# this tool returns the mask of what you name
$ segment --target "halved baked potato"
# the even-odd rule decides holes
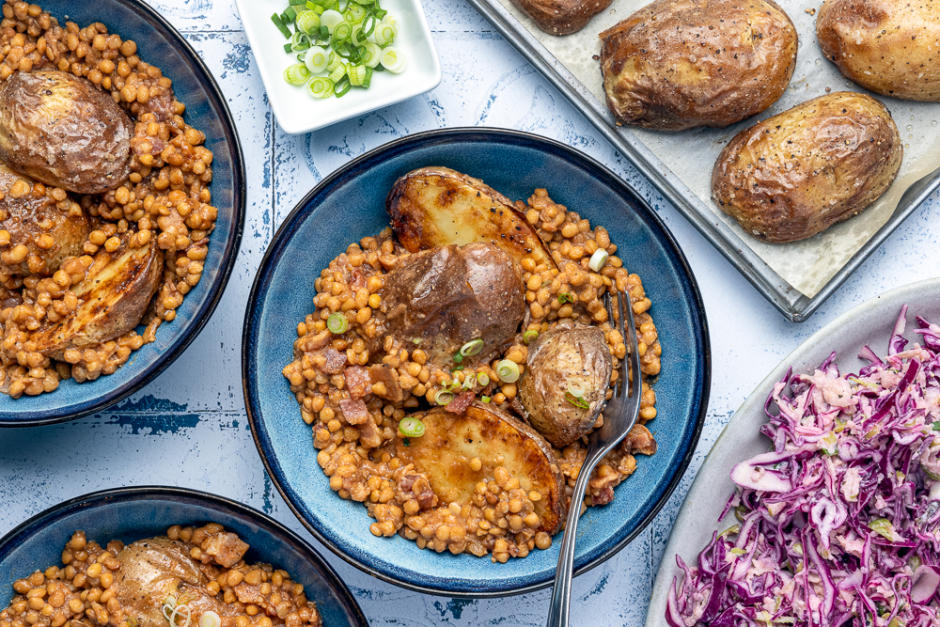
[[[520,482],[520,487],[528,492],[537,491],[542,498],[535,502],[535,511],[541,518],[540,531],[552,534],[559,529],[566,515],[566,497],[562,472],[550,446],[540,434],[527,425],[495,407],[474,403],[461,414],[452,413],[440,408],[412,416],[422,420],[426,430],[423,436],[405,441],[397,437],[392,443],[394,454],[405,464],[414,464],[415,469],[428,477],[434,491],[443,502],[469,503],[476,486],[483,478],[492,478],[495,467],[502,466]],[[483,465],[479,471],[470,470],[469,461],[477,457]]]
[[[82,194],[100,193],[117,187],[129,176],[130,142],[133,131],[133,123],[107,92],[99,89],[88,80],[67,72],[45,71],[16,72],[0,86],[0,159],[14,170],[47,184]]]
[[[722,151],[712,174],[712,196],[722,210],[735,219],[749,235],[768,242],[783,243],[805,239],[861,212],[877,200],[892,185],[901,165],[903,148],[898,129],[887,108],[872,97],[860,93],[839,92],[814,99],[763,121],[735,136]]]
[[[140,321],[160,283],[163,272],[163,259],[154,237],[146,245],[136,248],[129,247],[126,236],[124,245],[112,254],[102,249],[97,255],[84,280],[71,288],[80,301],[76,311],[62,322],[36,332],[31,339],[36,345],[38,352],[61,360],[63,351],[101,343],[121,336],[134,329]]]
[[[410,252],[452,244],[467,244],[473,242],[489,242],[500,248],[517,261],[527,256],[533,257],[536,263],[556,267],[547,248],[535,230],[509,199],[479,180],[445,167],[428,167],[412,171],[396,181],[387,198],[386,205],[393,229],[402,245]]]
[[[835,64],[844,76],[865,88],[880,94],[904,99],[940,102],[940,4],[935,0],[912,2],[905,0],[827,0],[820,10],[816,25],[818,41],[825,56]]]
[[[612,0],[511,0],[517,7],[529,16],[540,29],[552,35],[567,35],[581,30],[596,15],[611,5]]]

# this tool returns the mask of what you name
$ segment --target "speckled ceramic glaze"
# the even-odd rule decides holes
[[[158,487],[134,487],[94,493],[60,504],[24,522],[0,540],[0,607],[6,607],[14,594],[11,584],[15,580],[52,565],[61,565],[61,551],[75,530],[83,530],[87,538],[103,544],[112,539],[119,539],[126,544],[141,539],[165,534],[167,528],[175,524],[187,525],[215,522],[236,533],[251,546],[245,558],[249,562],[265,562],[286,570],[296,582],[303,583],[308,598],[316,601],[326,627],[367,627],[367,622],[354,598],[332,569],[315,550],[288,529],[262,513],[230,500],[190,490]]]
[[[725,529],[735,522],[730,512],[723,521],[717,520],[735,487],[729,475],[735,464],[772,448],[772,442],[758,431],[767,422],[763,405],[774,387],[791,367],[795,373],[812,372],[835,350],[840,372],[856,372],[869,362],[857,358],[860,348],[868,344],[877,355],[887,355],[888,341],[903,304],[909,305],[906,337],[914,343],[918,337],[909,331],[915,326],[914,317],[919,315],[935,323],[940,322],[940,279],[931,279],[892,290],[862,304],[842,315],[813,335],[779,364],[755,390],[731,419],[716,442],[698,473],[673,527],[654,586],[645,627],[669,627],[665,617],[666,599],[674,578],[681,573],[676,562],[677,554],[688,564],[694,564],[700,551],[708,544],[714,531]]]
[[[243,375],[250,422],[258,448],[278,489],[307,528],[345,560],[382,579],[420,591],[455,596],[497,596],[539,588],[552,582],[557,558],[557,546],[502,565],[467,554],[456,556],[425,551],[401,537],[376,538],[368,531],[370,520],[363,505],[337,497],[317,464],[310,426],[305,425],[281,369],[291,361],[297,323],[313,309],[314,279],[348,244],[386,228],[385,198],[396,178],[421,166],[446,166],[479,178],[512,199],[527,199],[536,187],[546,187],[553,199],[610,230],[611,240],[618,245],[629,269],[642,277],[663,346],[662,373],[656,386],[659,416],[650,426],[660,446],[655,457],[639,457],[637,473],[617,488],[614,502],[607,506],[588,510],[579,527],[576,567],[580,572],[600,563],[626,545],[650,521],[671,492],[695,448],[707,404],[710,375],[708,336],[698,289],[683,256],[660,219],[627,185],[589,158],[559,143],[520,132],[474,129],[452,129],[419,134],[385,145],[355,160],[326,179],[303,200],[281,226],[262,263],[248,306],[243,342]]]
[[[154,342],[133,353],[129,361],[114,374],[80,385],[71,380],[63,381],[54,393],[14,400],[0,394],[0,426],[28,426],[55,423],[100,411],[133,393],[169,366],[196,337],[212,313],[225,287],[241,240],[245,201],[245,174],[238,137],[224,98],[209,71],[189,45],[166,21],[147,5],[136,0],[98,0],[83,2],[72,0],[43,0],[42,7],[64,23],[66,17],[83,27],[94,22],[103,22],[109,30],[138,43],[138,56],[160,68],[173,82],[176,97],[188,107],[185,117],[188,123],[206,134],[206,147],[214,152],[212,192],[212,203],[219,211],[201,281],[177,310],[177,319],[159,328]]]

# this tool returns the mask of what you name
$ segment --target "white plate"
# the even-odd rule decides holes
[[[396,18],[399,31],[394,44],[406,58],[407,67],[400,75],[387,72],[374,72],[369,89],[352,88],[341,98],[313,99],[305,89],[288,84],[283,77],[284,69],[297,62],[296,53],[285,53],[284,44],[289,42],[271,21],[272,13],[282,14],[288,5],[288,0],[235,0],[275,116],[282,129],[289,134],[307,133],[408,99],[434,89],[441,83],[442,75],[440,63],[420,0],[384,0],[380,5]]]
[[[762,382],[731,419],[712,449],[697,475],[676,520],[654,585],[645,627],[666,627],[665,612],[667,595],[675,577],[681,573],[675,559],[677,554],[689,565],[695,564],[699,553],[709,542],[714,531],[725,529],[735,522],[732,512],[721,523],[717,519],[735,488],[728,475],[736,463],[769,450],[771,441],[758,433],[765,422],[764,403],[775,383],[781,380],[790,366],[796,372],[812,372],[835,350],[841,373],[856,371],[868,363],[857,358],[859,350],[867,344],[880,356],[887,354],[888,341],[895,322],[904,303],[909,306],[906,338],[914,342],[920,337],[908,332],[916,326],[915,316],[920,315],[935,323],[940,322],[940,279],[930,279],[887,292],[850,310],[816,333],[792,353]]]

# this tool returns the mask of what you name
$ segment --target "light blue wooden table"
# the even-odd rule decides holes
[[[574,581],[573,624],[579,627],[637,626],[644,620],[652,583],[674,518],[695,473],[725,423],[768,371],[810,334],[845,310],[890,288],[940,274],[940,204],[936,195],[915,213],[808,322],[798,326],[785,321],[614,149],[463,0],[426,0],[425,5],[444,70],[444,82],[430,94],[306,136],[291,137],[281,132],[273,118],[234,4],[227,0],[148,0],[187,37],[215,75],[231,106],[244,147],[248,179],[247,223],[242,248],[225,296],[201,335],[175,365],[134,397],[101,415],[47,428],[0,432],[0,535],[45,508],[87,492],[119,486],[161,484],[196,488],[239,500],[266,512],[301,533],[337,568],[374,626],[487,625],[507,627],[544,624],[550,591],[503,599],[466,601],[421,595],[379,581],[346,564],[310,537],[289,511],[265,473],[249,432],[242,399],[239,351],[244,310],[254,273],[279,223],[312,186],[352,158],[393,139],[432,128],[474,125],[520,129],[560,140],[600,160],[633,184],[659,212],[685,251],[701,287],[711,328],[714,370],[708,418],[697,453],[681,485],[651,526],[619,555]]]

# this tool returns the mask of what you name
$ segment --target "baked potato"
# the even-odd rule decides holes
[[[875,99],[861,93],[839,92],[814,99],[761,122],[735,136],[722,151],[712,174],[712,196],[722,210],[736,220],[747,233],[763,241],[781,243],[805,239],[859,213],[876,201],[892,184],[902,163],[903,148],[897,128],[887,108]]]
[[[413,171],[398,179],[388,195],[386,205],[392,226],[400,243],[410,252],[454,244],[467,244],[473,242],[488,242],[500,248],[518,262],[527,256],[534,258],[537,264],[545,264],[549,267],[557,267],[547,248],[535,230],[509,199],[477,179],[444,167],[428,167]]]
[[[540,29],[552,35],[566,35],[579,31],[596,15],[610,6],[612,0],[512,0],[513,4],[529,16]]]
[[[0,230],[9,233],[8,243],[0,247],[0,274],[23,276],[34,274],[50,276],[56,272],[66,257],[81,255],[91,229],[88,219],[78,204],[73,202],[59,189],[62,200],[56,200],[53,190],[20,175],[0,163]],[[22,258],[23,249],[16,250],[20,246],[25,247],[26,256]]]
[[[129,176],[130,142],[133,131],[132,122],[111,96],[86,79],[61,71],[14,72],[0,87],[0,160],[17,172],[47,184],[82,194],[97,194],[117,187]]]
[[[566,514],[566,496],[564,478],[554,453],[543,437],[529,426],[495,407],[474,402],[462,413],[456,414],[440,408],[411,416],[421,420],[426,428],[423,436],[408,439],[407,446],[403,439],[395,438],[390,445],[403,465],[413,464],[417,471],[427,476],[435,493],[443,503],[469,504],[478,483],[485,478],[492,478],[495,467],[502,466],[520,482],[520,487],[527,492],[537,491],[542,497],[535,503],[535,511],[540,517],[540,530],[550,534],[558,530]],[[481,462],[480,470],[472,471],[468,461],[477,457]]]
[[[36,331],[31,340],[35,343],[37,351],[59,360],[64,359],[63,352],[69,348],[79,348],[96,344],[120,337],[134,329],[140,321],[160,283],[163,273],[163,259],[154,237],[145,245],[135,248],[129,246],[129,237],[125,236],[122,246],[112,253],[103,249],[96,254],[84,280],[71,288],[79,300],[78,308],[69,316],[60,322]]]
[[[619,123],[666,131],[677,131],[697,127],[724,127],[766,110],[785,92],[795,69],[798,43],[797,31],[787,14],[772,0],[657,0],[600,35],[603,43],[600,60],[607,105]]]
[[[429,364],[449,372],[454,365],[453,358],[464,344],[479,339],[483,339],[483,348],[475,355],[465,358],[463,365],[489,362],[515,337],[525,312],[524,288],[511,258],[493,244],[473,243],[462,246],[450,245],[416,253],[402,259],[387,276],[382,299],[387,322],[387,333],[409,350],[418,346],[427,353]]]
[[[818,41],[825,56],[835,64],[844,76],[863,87],[879,94],[905,99],[936,102],[940,101],[940,3],[936,0],[923,0],[912,2],[905,0],[826,0],[819,13],[816,25]]]
[[[519,383],[518,392],[531,424],[554,446],[560,449],[575,441],[593,428],[598,414],[605,401],[612,371],[612,357],[603,332],[596,326],[577,325],[564,327],[560,325],[540,335],[529,347],[526,370]]]

